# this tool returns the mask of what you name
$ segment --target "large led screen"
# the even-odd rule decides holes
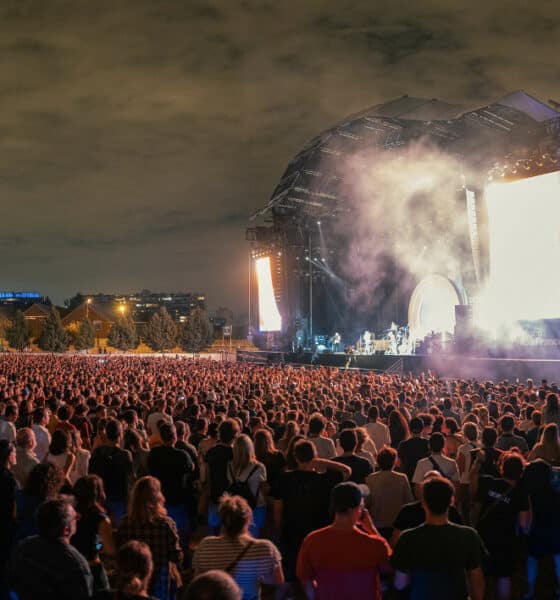
[[[271,264],[269,256],[256,259],[256,267],[258,291],[259,323],[259,330],[262,332],[269,332],[280,331],[282,323],[281,316],[278,309],[274,293],[274,289],[272,279]]]
[[[524,320],[535,320],[560,317],[560,279],[558,272],[560,261],[560,171],[513,182],[493,183],[487,187],[485,196],[488,214],[489,254],[489,281],[475,306],[475,318],[483,327]]]

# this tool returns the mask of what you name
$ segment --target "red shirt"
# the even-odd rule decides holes
[[[368,534],[356,528],[352,530],[341,530],[331,526],[311,532],[305,539],[298,554],[297,572],[298,578],[303,582],[314,580],[317,585],[317,600],[339,600],[345,598],[355,600],[381,600],[381,593],[379,581],[379,569],[387,565],[391,550],[386,541],[380,536]]]

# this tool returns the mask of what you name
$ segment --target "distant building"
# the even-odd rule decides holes
[[[17,310],[25,310],[35,303],[48,303],[47,299],[37,292],[29,291],[0,291],[0,306],[12,308],[13,312]]]
[[[116,321],[118,314],[116,310],[112,311],[110,307],[97,304],[94,302],[89,303],[86,301],[69,312],[61,319],[62,325],[66,327],[75,322],[78,323],[87,320],[91,321],[96,333],[96,338],[106,338],[114,322]]]
[[[33,338],[38,338],[41,334],[50,309],[49,305],[41,303],[35,303],[30,306],[23,312],[24,318],[28,326],[30,336]]]
[[[176,322],[184,322],[188,317],[192,309],[196,307],[206,309],[206,295],[198,293],[168,292],[154,292],[147,290],[143,290],[135,294],[80,294],[76,297],[82,305],[87,299],[91,299],[91,305],[105,311],[105,314],[118,315],[120,307],[124,307],[124,311],[132,316],[133,320],[138,323],[146,323],[152,315],[164,306]]]

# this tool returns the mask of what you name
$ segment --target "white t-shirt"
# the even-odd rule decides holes
[[[459,483],[459,474],[457,464],[455,460],[446,457],[440,454],[436,454],[418,461],[413,477],[413,483],[422,483],[426,473],[433,470],[441,472],[444,476],[454,483]],[[439,466],[439,470],[432,462],[432,459]]]
[[[0,420],[0,440],[6,440],[10,442],[15,443],[16,437],[16,430],[14,424],[10,421],[4,420]]]
[[[36,446],[34,452],[40,462],[42,462],[48,454],[51,441],[51,436],[48,430],[44,427],[38,424],[34,424],[32,427],[36,440]]]
[[[146,426],[147,430],[150,435],[157,433],[157,425],[160,420],[164,420],[167,423],[171,425],[173,422],[172,417],[165,413],[160,412],[156,412],[149,415],[147,419]]]
[[[378,454],[385,445],[390,446],[391,444],[391,439],[389,429],[386,425],[378,421],[368,423],[364,426],[370,437],[375,445]]]
[[[336,451],[334,443],[331,439],[326,437],[317,436],[307,438],[315,445],[317,452],[318,458],[327,459],[333,459],[336,455]]]

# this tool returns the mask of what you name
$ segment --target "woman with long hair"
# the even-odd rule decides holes
[[[37,533],[36,526],[35,512],[39,505],[48,499],[56,498],[65,483],[65,479],[64,474],[60,468],[53,463],[47,462],[36,465],[31,471],[26,481],[24,488],[17,493],[17,517],[16,540],[20,540]]]
[[[544,421],[545,424],[553,423],[560,427],[560,408],[559,404],[558,397],[555,393],[549,393],[546,398],[546,404],[543,411]]]
[[[255,432],[254,439],[254,446],[256,459],[262,463],[266,468],[267,478],[267,482],[272,488],[280,474],[284,471],[286,463],[283,453],[276,449],[272,435],[268,429],[261,429]]]
[[[243,592],[243,600],[257,600],[260,596],[261,583],[281,585],[284,581],[280,552],[270,540],[252,538],[249,532],[252,516],[251,508],[245,499],[238,496],[224,495],[220,501],[219,508],[222,526],[221,535],[203,538],[193,555],[193,565],[196,575],[215,569],[225,571],[233,577]]]
[[[78,479],[73,490],[76,501],[75,507],[78,517],[76,531],[71,540],[72,545],[79,550],[89,563],[94,580],[94,591],[109,589],[109,584],[106,572],[100,556],[100,552],[110,557],[115,553],[112,528],[110,520],[104,507],[104,503],[106,499],[102,479],[96,475],[89,475]]]
[[[277,448],[287,456],[288,449],[290,446],[290,444],[294,437],[299,434],[299,426],[295,420],[291,420],[286,423],[285,430],[281,438],[277,444]]]
[[[61,429],[56,429],[53,433],[51,443],[49,447],[49,452],[45,458],[45,462],[51,462],[61,469],[64,474],[66,484],[70,489],[70,474],[75,462],[75,456],[71,450],[71,439],[68,431]]]
[[[560,466],[560,440],[559,429],[556,423],[548,423],[542,432],[541,441],[537,443],[531,451],[528,458],[531,461],[539,458],[544,460],[554,467]]]
[[[408,424],[406,420],[399,410],[395,409],[389,414],[388,424],[391,440],[391,445],[394,449],[398,449],[400,442],[410,438],[410,433]]]
[[[154,569],[149,588],[151,593],[161,600],[175,600],[177,587],[180,583],[178,568],[182,560],[182,553],[179,543],[178,533],[174,522],[167,514],[165,507],[165,499],[162,493],[159,481],[155,477],[145,476],[136,481],[130,493],[127,513],[118,529],[116,537],[118,546],[132,540],[139,540],[147,544],[151,550],[154,563]]]
[[[233,446],[233,459],[230,463],[228,471],[228,477],[232,486],[240,484],[247,487],[248,496],[246,499],[250,504],[253,510],[253,521],[251,525],[251,534],[257,537],[264,524],[266,516],[266,502],[261,488],[266,481],[267,474],[265,466],[256,459],[253,443],[248,435],[242,434],[235,438]]]

